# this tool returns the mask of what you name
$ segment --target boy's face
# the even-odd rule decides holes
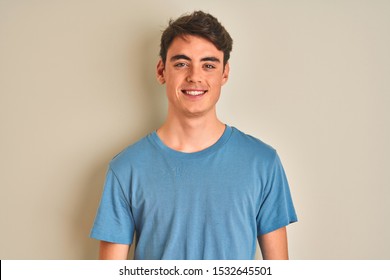
[[[185,117],[195,117],[215,113],[215,106],[219,98],[221,90],[221,86],[225,84],[228,79],[229,69],[229,64],[223,65],[223,52],[219,50],[209,41],[203,38],[196,36],[188,35],[184,37],[176,37],[171,44],[168,50],[165,64],[160,60],[157,66],[157,79],[162,84],[166,83],[166,92],[168,99],[170,112]]]

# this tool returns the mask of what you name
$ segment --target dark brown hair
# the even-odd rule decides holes
[[[170,20],[167,28],[163,31],[161,39],[160,50],[160,56],[164,64],[165,64],[168,49],[174,39],[178,36],[183,36],[188,35],[199,36],[208,40],[215,45],[216,48],[224,53],[224,66],[229,59],[233,41],[229,34],[217,19],[213,16],[207,13],[200,11],[196,11],[191,14],[182,16],[175,20]]]

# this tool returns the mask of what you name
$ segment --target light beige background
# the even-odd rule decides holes
[[[178,0],[152,1],[113,1],[75,0],[71,1],[35,0],[0,0],[0,259],[96,259],[98,242],[88,238],[100,197],[107,164],[114,155],[161,124],[164,118],[166,105],[164,90],[155,80],[155,64],[158,58],[160,31],[166,26],[168,19],[196,9],[203,9],[216,15],[230,32],[234,40],[230,80],[224,88],[218,111],[222,120],[269,143],[278,150],[286,169],[300,222],[289,227],[290,258],[295,259],[390,259],[390,207],[389,202],[390,168],[390,2],[386,0],[348,1],[288,1],[221,1],[200,0],[191,2]]]

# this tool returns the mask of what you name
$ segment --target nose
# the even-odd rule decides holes
[[[202,79],[201,74],[201,70],[196,67],[193,66],[189,68],[188,73],[186,80],[188,82],[197,83],[201,82]]]

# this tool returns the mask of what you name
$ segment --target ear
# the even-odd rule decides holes
[[[230,69],[230,65],[228,61],[224,67],[224,71],[222,75],[222,85],[223,85],[228,81]]]
[[[156,76],[157,80],[161,85],[165,83],[165,76],[164,78],[165,70],[165,66],[162,60],[160,58],[157,64],[156,71]]]

